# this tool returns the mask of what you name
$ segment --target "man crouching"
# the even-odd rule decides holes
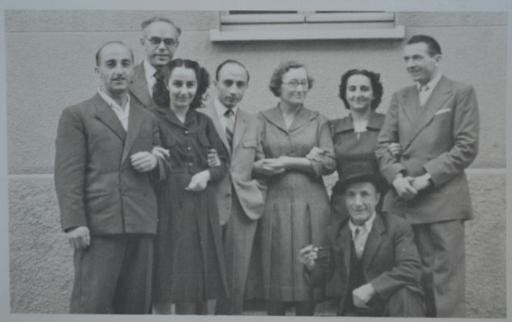
[[[326,288],[334,293],[339,301],[337,315],[350,316],[424,316],[423,292],[420,287],[421,265],[410,225],[397,215],[380,213],[378,206],[381,195],[385,186],[375,164],[367,160],[362,160],[347,165],[340,177],[340,185],[344,193],[344,198],[350,217],[331,226],[329,232],[329,245],[308,245],[300,250],[299,260],[305,265],[305,277],[312,287],[323,287],[329,282]]]

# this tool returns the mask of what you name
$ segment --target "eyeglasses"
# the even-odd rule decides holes
[[[304,88],[308,88],[309,83],[308,80],[300,80],[302,81],[296,80],[291,80],[291,81],[284,83],[286,85],[291,88],[298,88],[300,84]]]
[[[176,46],[178,42],[175,39],[171,38],[164,38],[156,37],[152,37],[148,39],[150,40],[149,41],[152,45],[157,46],[161,43],[163,42],[165,46],[169,47]]]

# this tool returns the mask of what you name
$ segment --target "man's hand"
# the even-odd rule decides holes
[[[405,200],[409,200],[413,198],[417,195],[418,191],[411,185],[413,178],[409,177],[404,177],[400,172],[395,178],[392,183],[397,193],[400,197],[401,198]]]
[[[313,270],[316,264],[315,261],[318,257],[318,248],[313,245],[309,245],[300,249],[298,259],[303,265],[305,265],[306,269],[310,271]]]
[[[255,161],[254,168],[255,166],[257,172],[261,174],[269,176],[279,174],[285,171],[286,169],[284,164],[282,160],[277,159],[273,158],[266,158],[268,159],[263,159],[256,162]]]
[[[70,243],[74,248],[75,249],[82,249],[88,247],[90,244],[90,232],[88,227],[84,226],[79,226],[65,233],[67,238]]]
[[[430,174],[427,173],[423,175],[413,178],[412,183],[413,188],[414,188],[418,191],[424,190],[424,189],[428,188],[431,184],[430,178],[431,178]]]
[[[131,165],[133,166],[136,171],[144,173],[144,172],[148,172],[154,169],[157,165],[157,157],[153,154],[149,152],[145,151],[141,151],[134,154],[130,156]]]
[[[375,290],[371,284],[369,283],[363,285],[358,288],[354,289],[352,293],[354,305],[357,307],[362,308],[368,308],[368,303],[375,294]]]
[[[207,170],[205,170],[200,172],[193,175],[188,186],[184,190],[197,192],[205,190],[210,179],[210,172]]]
[[[169,157],[170,156],[170,152],[169,150],[159,146],[155,146],[152,150],[151,153],[158,158],[164,159]]]
[[[221,164],[221,162],[217,152],[216,149],[209,149],[208,151],[207,158],[207,162],[209,167],[213,167],[220,166]]]

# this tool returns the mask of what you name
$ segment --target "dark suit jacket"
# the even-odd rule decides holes
[[[152,234],[156,232],[157,216],[157,204],[150,177],[154,176],[156,180],[162,179],[165,174],[163,163],[159,160],[159,166],[150,174],[137,172],[131,165],[129,156],[137,152],[150,150],[160,142],[157,122],[152,113],[145,110],[135,98],[131,98],[128,131],[125,131],[114,112],[97,93],[94,97],[76,105],[68,107],[64,110],[59,121],[56,143],[55,172],[55,184],[61,215],[62,227],[65,231],[78,226],[88,226],[92,235],[132,233]]]
[[[381,300],[385,300],[401,287],[407,287],[412,290],[421,293],[420,283],[421,273],[421,264],[410,225],[403,219],[397,216],[388,214],[377,214],[367,240],[363,254],[363,272],[366,281],[372,284]],[[328,229],[329,239],[331,246],[330,262],[326,265],[316,265],[314,270],[306,276],[311,286],[321,286],[328,282],[329,294],[339,298],[338,315],[344,315],[344,303],[348,296],[352,296],[349,292],[349,285],[352,235],[348,225],[348,219],[338,221]]]
[[[257,117],[241,109],[238,109],[234,128],[233,147],[232,152],[227,142],[225,129],[221,125],[216,109],[212,101],[203,109],[197,110],[203,112],[211,118],[220,137],[230,156],[230,163],[229,172],[217,186],[217,192],[216,196],[218,205],[221,224],[228,223],[231,212],[232,201],[231,194],[235,193],[244,211],[244,215],[253,220],[257,220],[262,216],[266,191],[264,186],[252,178],[252,171],[253,165],[256,159],[256,153],[258,134],[258,122]],[[233,186],[235,191],[231,190]]]
[[[156,103],[153,100],[149,91],[147,82],[145,76],[145,71],[143,62],[140,63],[133,68],[133,73],[129,88],[131,93],[142,103],[145,108],[150,108],[157,109],[158,107]]]
[[[418,176],[427,172],[432,176],[433,186],[421,192],[413,200],[405,201],[399,198],[394,189],[390,190],[384,199],[383,210],[404,215],[411,224],[419,224],[461,219],[471,219],[473,215],[467,179],[464,171],[476,157],[478,149],[479,123],[478,106],[474,90],[471,86],[453,81],[443,76],[432,92],[424,107],[419,105],[417,86],[409,86],[395,93],[392,98],[390,107],[378,138],[377,156],[382,173],[390,184],[399,172],[412,176]],[[399,160],[393,158],[387,150],[387,145],[392,142],[398,142],[402,147],[402,154]]]

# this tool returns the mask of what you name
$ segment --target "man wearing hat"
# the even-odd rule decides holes
[[[385,184],[377,169],[375,161],[363,160],[347,164],[340,176],[340,184],[350,216],[332,225],[328,233],[330,245],[309,245],[301,249],[299,258],[305,267],[305,277],[312,287],[327,287],[328,293],[334,293],[339,300],[337,315],[354,316],[424,316],[423,292],[420,287],[421,265],[411,227],[400,217],[390,214],[381,213],[378,206]]]

